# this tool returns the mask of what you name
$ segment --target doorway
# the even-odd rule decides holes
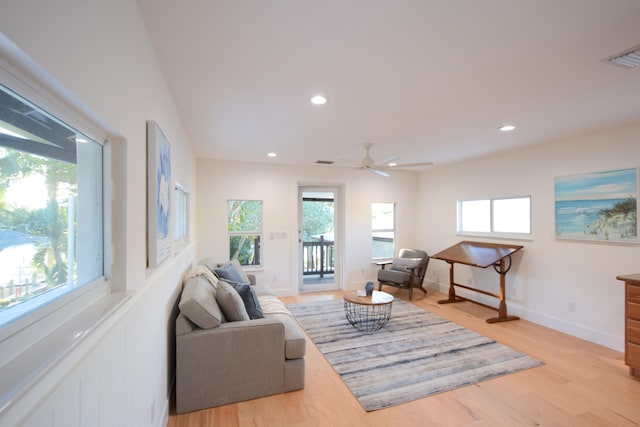
[[[299,292],[307,292],[340,289],[340,267],[342,234],[341,229],[341,187],[309,186],[299,186],[298,196],[299,214],[298,240],[299,244]]]

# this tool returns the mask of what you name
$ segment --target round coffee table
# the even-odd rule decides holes
[[[372,296],[359,296],[354,292],[345,293],[344,298],[344,308],[346,317],[351,325],[360,331],[369,332],[377,331],[386,325],[391,317],[391,313],[393,298],[388,301],[382,302],[372,302]]]

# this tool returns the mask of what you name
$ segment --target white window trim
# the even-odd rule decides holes
[[[190,215],[190,192],[183,186],[177,182],[175,184],[175,189],[176,193],[180,193],[184,198],[186,206],[184,208],[184,216],[185,226],[184,235],[177,238],[176,239],[174,234],[174,239],[176,253],[179,252],[187,246],[190,240],[190,223],[189,219]],[[176,197],[174,197],[176,205],[174,210],[176,220],[178,217],[179,209],[178,202],[179,199],[176,194]]]
[[[241,201],[259,201],[261,204],[261,217],[260,230],[242,231],[227,231],[227,253],[230,253],[230,238],[233,236],[259,236],[260,240],[259,255],[260,262],[258,264],[242,265],[240,266],[246,271],[263,271],[264,267],[263,258],[264,253],[263,246],[265,241],[263,232],[264,226],[264,201],[260,199],[251,199],[229,198],[227,201],[227,208],[228,210],[228,202],[232,200]],[[228,230],[228,212],[227,210],[227,228]]]
[[[465,199],[461,199],[457,201],[456,210],[456,215],[457,219],[456,224],[456,236],[465,237],[487,237],[499,239],[510,240],[533,241],[532,202],[532,195],[520,195],[518,196],[497,197],[487,198]],[[493,200],[519,199],[522,198],[529,198],[529,205],[530,233],[512,233],[491,231],[487,232],[465,231],[461,230],[461,216],[462,212],[461,207],[462,202],[487,200],[490,201],[490,227],[493,228]]]
[[[34,387],[34,378],[41,375],[58,362],[60,357],[80,342],[96,325],[95,316],[86,316],[90,309],[98,304],[110,306],[115,310],[131,293],[119,292],[112,294],[110,278],[113,272],[113,245],[112,191],[115,186],[119,187],[124,184],[111,176],[113,152],[108,134],[116,134],[109,126],[0,32],[0,82],[62,121],[95,140],[103,142],[103,251],[104,275],[93,282],[76,289],[47,305],[13,322],[0,331],[0,375],[3,379],[0,388],[0,415],[15,403],[28,387]],[[31,356],[27,358],[27,350],[44,346],[43,351],[30,352]],[[103,313],[100,322],[108,315]],[[119,265],[118,270],[123,270],[123,266]]]
[[[395,255],[397,239],[397,211],[396,213],[397,203],[395,202],[372,202],[371,205],[376,204],[393,204],[393,229],[377,229],[371,228],[371,235],[373,240],[373,232],[393,232],[394,235],[393,240],[393,254],[389,257],[372,257],[372,262],[378,262],[392,259]]]

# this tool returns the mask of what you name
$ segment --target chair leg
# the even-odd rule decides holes
[[[412,300],[413,288],[411,285],[409,288],[409,298],[410,302]]]

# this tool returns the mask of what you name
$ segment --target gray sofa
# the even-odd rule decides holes
[[[214,276],[208,268],[199,266],[185,275],[179,306],[180,311],[176,320],[176,410],[178,414],[304,388],[306,339],[304,334],[286,308],[267,285],[257,284],[252,276],[243,276],[250,281],[250,294],[257,298],[259,310],[264,317],[251,319],[246,316],[246,302],[239,298],[240,294],[229,291],[229,284],[238,285],[231,281],[225,282]]]

